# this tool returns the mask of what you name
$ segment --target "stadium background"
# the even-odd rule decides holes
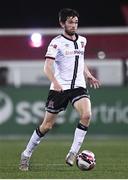
[[[13,1],[2,0],[0,3],[0,178],[15,178],[24,179],[33,178],[52,178],[63,179],[67,178],[94,179],[98,178],[103,179],[108,178],[113,179],[128,179],[128,171],[127,173],[128,163],[127,153],[128,147],[127,143],[128,137],[128,26],[128,0],[94,0],[78,0],[65,0],[43,1],[39,0],[35,2],[22,0],[11,0]],[[58,22],[58,11],[64,7],[69,7],[74,8],[79,11],[80,15],[79,29],[78,32],[87,37],[88,41],[86,52],[86,62],[92,72],[102,82],[102,87],[96,90],[89,88],[92,104],[92,119],[87,138],[83,144],[82,149],[91,149],[96,155],[96,168],[90,172],[80,172],[76,166],[70,168],[65,165],[64,159],[69,149],[73,137],[74,129],[79,119],[73,108],[69,105],[67,111],[59,114],[55,126],[46,137],[33,156],[30,172],[25,173],[18,171],[18,167],[20,154],[31,134],[40,122],[44,114],[44,107],[49,87],[49,82],[43,72],[44,57],[48,43],[56,35],[61,32]],[[34,37],[34,40],[31,38],[34,33],[40,33]]]
[[[54,3],[55,7],[51,8],[47,2],[38,1],[38,3],[23,0],[21,1],[4,1],[1,3],[0,12],[1,19],[0,24],[0,102],[0,135],[14,136],[29,135],[40,122],[44,113],[44,106],[49,86],[49,82],[43,73],[44,56],[48,45],[51,39],[56,35],[61,32],[58,22],[58,10],[64,7],[72,7],[79,11],[80,15],[79,32],[82,35],[87,37],[88,43],[86,50],[86,60],[89,67],[92,72],[102,83],[102,87],[98,90],[90,89],[92,101],[92,108],[93,112],[92,121],[90,129],[90,134],[105,135],[124,135],[128,134],[128,113],[127,96],[128,74],[128,31],[127,27],[128,19],[128,5],[127,1],[97,1],[86,1],[83,6],[83,1],[61,1],[61,5],[57,0]],[[54,134],[68,135],[72,134],[74,128],[79,118],[69,105],[68,111],[60,113],[55,126],[51,133]],[[32,33],[40,33],[41,39],[35,42],[31,39]]]

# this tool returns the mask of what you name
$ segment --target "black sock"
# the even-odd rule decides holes
[[[42,133],[39,128],[38,126],[36,129],[36,132],[39,137],[43,137],[45,134],[46,133]]]
[[[83,125],[84,124],[78,123],[77,128],[78,128],[82,130],[87,131],[88,129],[88,127]]]

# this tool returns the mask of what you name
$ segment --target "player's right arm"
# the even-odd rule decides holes
[[[52,82],[50,83],[53,83],[54,90],[57,91],[63,91],[62,87],[57,80],[54,75],[53,68],[53,66],[54,60],[50,58],[46,58],[44,66],[44,72],[49,80]]]
[[[99,80],[94,77],[89,70],[86,64],[85,65],[84,71],[85,79],[87,79],[88,83],[89,81],[90,87],[94,87],[95,89],[100,87],[101,84]]]

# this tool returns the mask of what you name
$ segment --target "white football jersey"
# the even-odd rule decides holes
[[[76,40],[71,40],[64,36],[65,35],[60,35],[56,37],[53,39],[52,40],[49,45],[46,53],[45,58],[51,58],[56,61],[54,61],[55,76],[59,83],[60,83],[64,90],[71,89],[79,87],[83,87],[86,88],[86,84],[84,74],[84,56],[85,48],[87,41],[85,37],[81,36],[76,34]],[[50,89],[53,89],[53,85],[51,82],[51,86]]]

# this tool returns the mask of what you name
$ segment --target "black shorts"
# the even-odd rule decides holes
[[[52,90],[50,90],[48,96],[46,104],[45,110],[51,113],[54,113],[55,114],[60,112],[61,111],[65,110],[69,102],[69,100],[72,104],[72,105],[78,100],[85,97],[88,98],[90,98],[90,96],[87,89],[80,87],[78,88],[72,89],[61,91],[63,92],[59,92]]]

